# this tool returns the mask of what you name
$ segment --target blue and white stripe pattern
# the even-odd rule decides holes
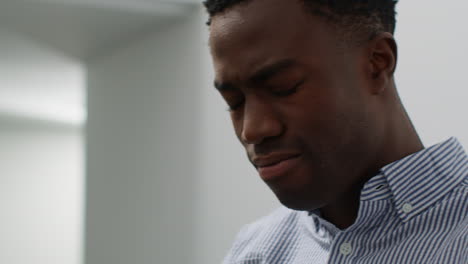
[[[379,174],[368,181],[362,189],[359,212],[355,224],[344,230],[340,230],[325,220],[316,212],[303,212],[282,208],[242,229],[232,249],[224,260],[224,264],[318,264],[322,263],[397,264],[468,264],[468,158],[461,145],[454,137],[442,143],[423,150],[382,168]]]

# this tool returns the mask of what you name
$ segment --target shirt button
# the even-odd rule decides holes
[[[402,208],[402,211],[405,213],[409,213],[413,210],[413,206],[409,203],[405,203]]]
[[[341,254],[346,256],[347,255],[351,254],[352,250],[352,247],[350,243],[343,243],[340,247],[340,252]]]

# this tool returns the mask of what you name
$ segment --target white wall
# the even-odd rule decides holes
[[[83,135],[79,125],[75,119],[68,119],[67,115],[59,116],[50,111],[50,107],[63,106],[60,110],[65,111],[68,104],[79,104],[79,102],[67,101],[68,97],[65,89],[69,87],[71,92],[82,83],[83,73],[78,63],[71,61],[59,54],[13,32],[0,29],[0,92],[0,224],[0,263],[17,264],[80,264],[82,259],[83,191]]]
[[[402,0],[398,5],[399,14],[396,35],[399,46],[399,62],[396,74],[397,84],[405,105],[411,116],[418,131],[426,146],[439,142],[451,136],[455,136],[468,148],[468,109],[466,105],[468,97],[466,65],[468,54],[466,50],[468,46],[468,17],[465,12],[468,8],[468,2],[456,0],[434,1],[415,0],[409,1]]]
[[[1,116],[0,121],[0,189],[0,216],[1,220],[0,231],[0,263],[17,264],[81,264],[82,232],[82,193],[83,167],[82,132],[74,128],[67,127],[34,121]]]
[[[88,106],[89,116],[87,128],[87,191],[86,264],[98,264],[193,263],[196,225],[196,209],[202,150],[199,142],[200,110],[200,81],[203,77],[200,65],[200,39],[198,15],[194,14],[162,28],[155,28],[155,33],[134,41],[114,54],[101,56],[88,64]]]

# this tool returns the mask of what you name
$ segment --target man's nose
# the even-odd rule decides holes
[[[269,104],[257,100],[255,101],[246,102],[244,108],[243,123],[241,135],[241,139],[244,144],[259,144],[267,138],[279,136],[282,132],[283,126],[280,120],[277,115]]]

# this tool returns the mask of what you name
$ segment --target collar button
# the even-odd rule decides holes
[[[411,213],[409,212],[413,211],[413,206],[409,203],[405,203],[402,208],[402,211],[405,213]]]

